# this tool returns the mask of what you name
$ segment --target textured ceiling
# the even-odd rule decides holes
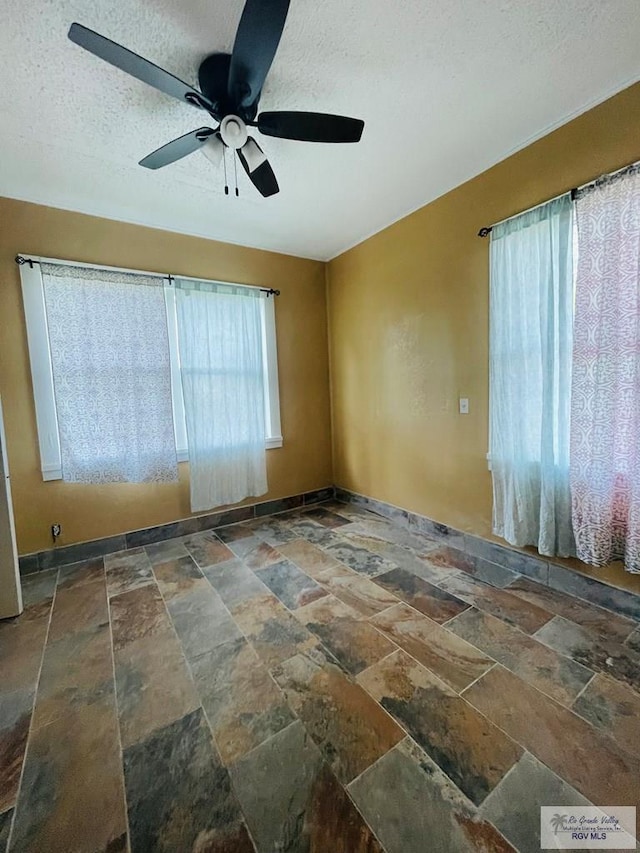
[[[636,0],[403,0],[292,0],[286,28],[261,100],[262,109],[306,109],[354,115],[367,123],[359,145],[316,145],[258,137],[279,179],[281,194],[264,201],[239,172],[240,198],[223,196],[224,175],[199,153],[155,173],[136,166],[139,159],[165,142],[205,123],[206,114],[166,97],[85,52],[65,37],[70,23],[76,20],[150,59],[186,81],[195,82],[198,64],[208,53],[231,48],[243,0],[125,0],[99,3],[94,0],[2,0],[0,11],[0,194],[97,215],[326,260],[502,159],[506,155],[640,78],[640,3]]]

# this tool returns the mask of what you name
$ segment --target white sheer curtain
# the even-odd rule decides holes
[[[541,554],[566,556],[574,553],[569,492],[569,428],[571,372],[573,280],[572,245],[573,218],[572,203],[568,195],[495,226],[491,232],[490,319],[490,453],[493,481],[493,531],[515,546],[535,545]]]
[[[84,483],[135,482],[167,482],[177,480],[177,464],[173,425],[167,323],[162,280],[149,277],[43,263],[42,272],[64,481]]]
[[[189,452],[191,501],[192,511],[200,511],[240,501],[246,497],[263,495],[267,490],[265,441],[265,416],[262,329],[259,291],[245,288],[194,282],[180,279],[176,281],[178,336]]]
[[[604,180],[580,194],[576,203],[579,255],[576,289],[576,310],[574,335],[571,446],[571,474],[573,521],[579,559],[597,566],[622,558],[628,571],[640,572],[640,165],[633,169]]]

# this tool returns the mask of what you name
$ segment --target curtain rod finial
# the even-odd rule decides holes
[[[491,232],[492,231],[492,227],[483,227],[478,231],[478,236],[483,238],[488,236]]]

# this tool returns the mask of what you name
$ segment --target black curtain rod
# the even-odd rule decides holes
[[[20,266],[26,263],[32,268],[34,264],[38,264],[42,263],[38,260],[22,256],[18,254],[15,258],[15,262]],[[267,288],[257,288],[268,296],[279,296],[281,293],[279,289]],[[159,277],[168,279],[171,285],[173,284],[176,277],[171,274],[164,275],[156,274]],[[253,287],[250,285],[237,285],[240,286]],[[77,266],[83,266],[79,262]],[[131,272],[135,275],[135,270]]]
[[[639,166],[640,161],[633,161],[635,162],[613,172],[607,173],[578,187],[571,188],[569,191],[572,201],[575,201],[579,193],[597,184],[604,179],[623,174]],[[492,231],[494,226],[484,226],[478,232],[478,236],[482,238],[487,237]],[[527,210],[532,210],[540,206],[568,194],[565,192],[553,198],[532,207]],[[515,214],[511,217],[501,221],[505,221],[521,214]],[[526,210],[521,213],[527,212]]]

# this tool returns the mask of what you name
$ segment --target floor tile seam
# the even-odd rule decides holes
[[[200,708],[204,712],[200,695],[194,680],[188,658],[185,652],[183,644],[175,626],[167,601],[158,582],[154,572],[155,583],[164,606],[165,611],[173,636],[175,640],[187,672],[194,691],[194,696],[198,699]],[[158,729],[154,729],[153,731],[147,734],[143,740],[145,740]],[[194,713],[192,711],[186,713]]]
[[[351,786],[361,779],[361,777],[370,771],[394,750],[398,748],[405,740],[413,740],[407,732],[403,738],[391,747],[385,752],[373,761],[369,766],[365,768],[346,784],[342,786],[348,791]]]
[[[373,668],[382,664],[390,658],[397,654],[399,652],[403,652],[404,650],[391,641],[395,648],[378,660],[370,664],[355,675],[351,676],[356,683],[357,683],[368,693],[364,687],[360,684],[359,680],[360,676],[364,675],[370,671]],[[385,637],[382,633],[381,636]]]
[[[368,821],[355,801],[348,786],[341,782],[332,770],[333,775],[357,813],[360,817],[363,823],[369,830],[374,839],[378,842],[382,853],[388,853],[387,848],[383,845],[382,840]],[[369,767],[373,767],[378,761],[389,753],[393,747],[386,752]],[[403,741],[399,741],[400,744]],[[350,786],[353,783],[349,783]]]
[[[479,811],[486,808],[488,803],[505,785],[508,778],[516,769],[527,756],[532,756],[536,761],[537,759],[529,750],[525,749],[523,753],[517,761],[509,768],[496,785],[489,793],[478,808]]]
[[[423,581],[429,585],[436,588],[452,597],[462,604],[466,604],[467,606],[465,610],[448,619],[443,623],[438,623],[436,624],[444,625],[451,621],[455,616],[459,615],[475,605],[458,595],[450,592],[441,588],[438,583],[430,582],[408,570],[398,566],[396,569],[399,569]],[[377,579],[381,577],[382,573],[374,576],[368,576],[371,581],[392,595],[396,595],[396,593],[389,590],[381,584],[377,583]],[[432,619],[435,623],[435,620],[420,611],[413,605],[404,599],[398,597],[399,603],[403,603],[422,615]],[[445,578],[441,581],[444,582]]]
[[[261,658],[249,637],[241,627],[235,618],[232,612],[220,595],[207,578],[208,581],[214,591],[220,598],[223,607],[233,622],[236,628],[247,645],[252,651],[256,659],[266,672],[274,685],[281,696],[284,703],[294,716],[294,721],[299,719],[297,714],[288,701],[284,692],[273,676],[271,669]],[[215,735],[207,715],[197,683],[197,681],[193,675],[191,668],[191,661],[187,657],[183,649],[183,654],[189,668],[198,698],[200,699],[200,703],[208,723],[212,736],[215,742]],[[194,657],[193,661],[207,654],[207,650],[199,655]],[[228,640],[218,645],[223,645],[229,642],[233,642],[233,640]],[[275,734],[266,739],[268,740],[276,735]],[[281,601],[275,596],[273,597],[278,601]],[[226,768],[227,766],[220,758],[223,764]],[[262,744],[258,744],[254,749]]]
[[[381,610],[374,613],[369,616],[363,616],[362,619],[363,621],[372,622],[375,618],[380,617],[392,610],[400,605],[404,605],[410,607],[411,605],[401,599],[397,599],[395,603],[389,605]],[[386,590],[390,595],[394,594]],[[379,587],[383,590],[385,588]],[[420,611],[414,611],[417,613]]]
[[[543,555],[527,555],[525,551],[524,556],[530,556],[547,564],[547,582],[541,582],[532,576],[526,575],[523,576],[533,581],[554,591],[557,591],[569,596],[587,605],[593,605],[594,603],[585,598],[575,594],[566,592],[565,590],[556,590],[549,582],[551,570],[556,567],[586,580],[587,582],[592,581],[597,584],[601,584],[605,589],[609,589],[634,596],[639,597],[638,594],[621,587],[598,580],[587,575],[583,575],[579,570],[575,570],[553,562],[553,558],[547,557]],[[511,553],[512,552],[521,556],[522,553],[502,545],[498,542],[492,542],[481,537],[480,538],[484,541],[502,548]],[[600,603],[595,605],[615,615],[623,615],[618,612]],[[387,520],[386,517],[372,510],[367,510],[377,518],[381,518]],[[475,556],[465,548],[467,547],[457,548],[470,556]],[[350,501],[339,501],[346,506],[357,505]],[[627,617],[636,623],[636,626],[640,626],[640,619],[636,620],[629,616]],[[442,544],[447,544],[445,537]],[[465,536],[464,531],[461,531]]]
[[[131,851],[131,834],[124,768],[124,751],[122,739],[120,709],[117,686],[115,656],[115,649],[112,618],[111,607],[111,600],[108,595],[108,585],[107,587],[107,602],[109,629],[110,645],[110,654],[112,666],[113,678],[113,686],[117,733],[120,762],[122,788],[125,822],[127,837],[127,851]],[[152,574],[153,582],[157,585],[152,569]]]
[[[270,595],[276,600],[277,600],[280,605],[286,609],[288,613],[294,617],[299,624],[303,624],[299,618],[296,614],[296,611],[308,605],[302,605],[297,608],[291,608],[277,595],[272,591],[270,587],[268,587],[260,577],[259,572],[270,567],[271,566],[265,566],[258,569],[255,569],[243,563],[248,570],[252,572],[255,577],[263,584]],[[321,585],[305,572],[301,568],[301,570],[309,579],[313,581],[319,586],[323,588]],[[257,594],[256,596],[251,596],[246,600],[248,601],[254,598],[258,598]],[[327,596],[321,596],[313,601],[318,601]],[[310,605],[315,602],[309,602]],[[328,595],[332,595],[329,592]],[[270,565],[275,565],[274,563]],[[232,617],[233,619],[233,615],[231,613]]]
[[[454,593],[444,589],[444,591],[466,603],[471,607],[473,607],[477,610],[499,619],[512,627],[515,628],[530,637],[534,637],[536,633],[552,621],[557,616],[554,614],[549,612],[550,618],[538,628],[533,633],[529,634],[517,625],[511,625],[493,613],[486,609],[484,602],[479,603],[474,600],[470,600],[470,597],[464,597],[464,595],[460,593]],[[500,592],[508,592],[508,588],[502,588],[494,587],[490,584],[486,584],[483,580],[482,582],[490,589]],[[446,578],[437,584],[438,588],[442,588],[441,584],[446,582]],[[523,603],[524,599],[517,598]],[[465,573],[458,573],[463,575],[464,577]],[[545,608],[537,608],[543,610]],[[537,605],[531,605],[535,607]]]
[[[622,645],[623,645],[633,650],[633,648],[629,642],[631,638],[635,633],[639,633],[640,634],[639,630],[640,626],[633,628],[629,635],[626,637],[624,641],[622,641]]]
[[[241,630],[239,625],[233,620],[242,635],[242,639],[251,650],[254,655],[257,662],[264,670],[268,674],[269,678],[275,687],[283,702],[290,711],[295,719],[291,722],[294,722],[299,719],[298,715],[290,705],[286,698],[284,692],[273,676],[272,670],[260,657],[255,649],[248,636]],[[186,658],[194,683],[198,697],[201,701],[201,705],[204,713],[208,717],[200,691],[198,688],[196,679],[193,675],[193,671],[191,665],[193,663],[209,654],[214,649],[210,649],[199,654],[191,659]],[[263,743],[275,736],[279,732],[276,732],[265,740],[255,746],[248,752],[251,752]],[[237,641],[233,639],[229,639],[213,648],[219,648],[224,645]],[[210,725],[212,735],[215,740],[215,735],[213,731],[213,727]],[[285,660],[290,660],[300,653],[298,653]],[[272,668],[274,669],[282,664],[278,663]],[[232,619],[233,619],[233,615],[228,611]],[[223,760],[224,767],[227,767]]]
[[[465,642],[481,655],[485,656],[491,665],[482,673],[466,686],[461,691],[451,685],[433,670],[424,663],[415,657],[415,656],[396,641],[394,641],[400,650],[415,661],[418,665],[425,669],[444,683],[459,696],[465,690],[482,677],[499,662],[494,657],[463,638],[450,631],[449,633],[457,639]],[[374,627],[379,631],[378,625]],[[381,632],[384,637],[388,636]],[[439,625],[439,623],[434,624]]]
[[[536,689],[546,697],[553,700],[564,708],[570,710],[575,699],[569,697],[566,702],[544,689],[530,678],[524,675],[520,667],[521,660],[519,659],[516,665],[508,665],[502,661],[492,658],[494,663],[490,669],[493,669],[495,665],[499,665],[529,686]],[[553,683],[560,688],[564,686],[559,682],[552,679]],[[587,683],[591,683],[590,682],[596,673],[591,673],[591,677],[589,678]],[[466,690],[473,685],[471,684],[463,689]],[[480,649],[483,654],[489,654],[485,652]]]
[[[258,847],[251,833],[241,800],[236,790],[230,768],[233,765],[227,765],[222,758],[220,747],[213,729],[212,723],[206,710],[199,690],[192,671],[189,660],[185,658],[190,676],[194,684],[197,697],[200,701],[200,709],[209,732],[213,749],[217,758],[229,777],[229,785],[238,808],[241,821],[245,828],[255,851],[257,851]]]
[[[207,725],[214,748],[221,765],[228,774],[230,787],[239,810],[241,820],[253,845],[255,851],[259,851],[258,845],[251,832],[249,823],[242,802],[235,785],[231,768],[237,762],[280,733],[275,733],[267,738],[244,755],[227,765],[222,757],[220,747],[213,728],[212,722],[206,710],[200,690],[192,669],[191,661],[187,656],[169,612],[169,617],[177,637],[197,697],[200,703],[200,709]],[[236,628],[272,681],[280,694],[285,705],[293,715],[294,719],[281,732],[285,730],[299,719],[280,687],[275,680],[269,668],[260,657],[250,640],[238,623],[227,605],[206,575],[203,575],[212,589],[220,599],[222,606],[229,616]],[[204,652],[192,659],[194,661],[208,652]],[[165,600],[165,608],[169,611]]]
[[[594,672],[592,676],[585,685],[581,689],[573,700],[570,707],[573,711],[584,719],[586,719],[579,712],[575,710],[574,706],[583,695],[595,679],[598,673]],[[591,722],[588,719],[587,722]]]
[[[115,572],[122,570],[123,568],[128,569],[132,569],[133,567],[129,565],[110,567],[108,567],[107,562],[108,558],[123,553],[128,553],[125,551],[123,552],[114,552],[114,554],[108,554],[103,556],[104,565],[107,582],[107,590],[109,587],[109,574]],[[153,568],[148,554],[144,548],[144,546],[139,546],[135,549],[131,549],[131,551],[136,550],[140,550],[143,554],[132,554],[129,556],[133,556],[134,560],[142,556],[144,556],[148,564],[148,568]]]
[[[640,752],[633,752],[625,748],[625,745],[618,740],[615,736],[597,726],[577,710],[575,706],[578,701],[583,695],[598,675],[611,678],[615,683],[620,684],[631,689],[636,697],[640,700],[640,693],[625,682],[622,682],[602,672],[594,672],[593,676],[583,687],[577,695],[568,709],[582,720],[594,728],[598,732],[613,740],[618,747],[618,749],[633,759],[637,759],[640,764]]]
[[[604,637],[597,632],[584,627],[560,615],[554,615],[553,619],[562,620],[569,623],[587,634],[589,638],[602,647],[608,657],[610,657],[608,645],[629,654],[631,658],[637,657],[637,662],[640,667],[640,653],[627,645],[625,641],[620,642],[613,639]],[[537,634],[553,620],[551,620],[538,629],[533,636],[540,642],[552,649],[574,661],[576,659],[557,650],[542,638],[537,637]],[[630,685],[636,692],[640,692],[640,684],[637,688]],[[604,670],[602,674],[608,674]],[[610,676],[616,680],[615,676]]]
[[[575,599],[581,604],[589,606],[595,606],[612,614],[618,616],[623,616],[636,624],[633,630],[640,626],[640,619],[637,620],[630,616],[623,614],[604,605],[586,599],[576,594],[570,593],[565,590],[559,590],[549,584],[545,584],[550,590],[561,593]],[[557,566],[550,564],[550,570],[553,568],[561,568],[575,576],[582,579],[586,579],[588,584],[591,580],[594,584],[601,584],[605,589],[623,593],[640,599],[640,594],[623,588],[611,585],[592,577],[562,566]],[[535,580],[533,577],[529,579]]]
[[[464,640],[495,661],[502,664],[506,669],[510,669],[493,655],[477,646],[469,640],[457,634],[448,627],[453,622],[471,609],[475,609],[483,614],[499,621],[509,629],[517,632],[524,638],[538,644],[545,649],[553,652],[555,656],[561,658],[581,667],[592,675],[589,679],[589,683],[597,672],[596,671],[574,659],[574,658],[552,647],[536,636],[537,631],[532,634],[528,634],[517,625],[513,625],[498,617],[474,605],[453,617],[441,626],[448,630],[457,637]],[[540,630],[546,626],[541,626]]]
[[[221,757],[220,750],[210,720],[203,703],[202,697],[192,670],[191,663],[187,656],[182,642],[178,634],[166,600],[156,579],[156,583],[177,642],[196,697],[200,706],[189,713],[199,710],[202,714],[210,734],[212,747],[218,760],[229,776],[229,782],[243,824],[256,851],[258,848],[251,834],[241,801],[235,789],[229,769]],[[249,642],[219,594],[200,569],[202,575],[207,581],[212,590],[220,599],[222,605],[232,619],[234,624],[245,640]],[[251,647],[255,654],[255,649]]]
[[[400,731],[404,733],[404,737],[386,751],[384,755],[392,749],[406,737],[408,737],[409,733],[401,722],[395,719],[369,692],[365,687],[358,682],[357,678],[348,673],[344,672],[339,665],[330,660],[329,663],[339,668],[342,674],[355,686],[362,690],[365,695],[374,702],[379,709]],[[307,734],[322,753],[321,747],[310,732],[304,719],[296,714],[296,718],[301,722]],[[298,655],[294,655],[278,663],[272,669],[274,670],[282,666],[288,661],[292,659]],[[351,784],[353,780],[345,783],[338,779],[345,789]],[[379,756],[369,767],[376,763],[383,756]],[[401,650],[397,649],[391,653],[387,657]],[[359,775],[361,775],[368,767],[362,770]],[[287,705],[291,707],[289,702],[287,700]]]
[[[546,701],[550,702],[562,711],[569,713],[577,719],[581,725],[587,725],[591,731],[595,734],[596,740],[601,739],[605,741],[605,749],[609,745],[614,753],[620,754],[631,759],[632,763],[637,763],[640,767],[640,757],[632,755],[623,749],[610,735],[598,729],[589,721],[580,716],[573,708],[565,706],[552,697],[547,696],[534,685],[528,684],[516,674],[511,673],[517,678],[541,695]],[[563,776],[556,770],[548,765],[541,756],[530,747],[526,745],[507,732],[501,725],[486,714],[472,702],[464,697],[468,704],[484,717],[512,741],[525,751],[530,753],[541,763],[557,776],[576,790],[587,799],[591,800],[590,796],[581,789]],[[493,667],[475,681],[479,681],[495,667]],[[473,686],[469,685],[465,692]],[[499,662],[496,666],[502,666]]]
[[[35,730],[34,723],[35,712],[38,695],[43,664],[49,636],[53,612],[57,595],[60,569],[56,569],[56,582],[53,589],[53,593],[47,621],[47,628],[45,633],[35,686],[27,736],[25,743],[25,747],[17,790],[13,807],[14,810],[8,835],[6,847],[7,853],[11,850],[14,830],[16,823],[22,790],[23,781],[33,734]]]
[[[153,577],[146,580],[146,582],[138,584],[130,588],[121,590],[110,595],[108,593],[108,599],[109,605],[112,600],[135,590],[143,588],[147,586],[151,586],[156,585],[155,575]]]
[[[616,642],[621,645],[625,645],[633,633],[640,627],[640,623],[629,617],[604,607],[585,600],[562,591],[557,590],[536,580],[537,579],[521,574],[520,579],[524,578],[538,584],[554,593],[564,596],[573,600],[586,611],[591,611],[595,608],[604,611],[604,615],[612,614],[620,618],[625,619],[633,623],[629,633],[625,635],[625,638]],[[605,635],[568,617],[561,613],[551,611],[554,617],[557,616],[566,619],[581,628],[606,639]],[[523,601],[529,601],[526,597],[521,595],[509,585],[503,589],[515,595]],[[541,609],[548,609],[540,605],[535,605],[543,608]],[[511,583],[515,583],[514,579]]]
[[[503,735],[508,741],[521,749],[523,754],[529,750],[503,729],[464,697],[462,694],[486,675],[498,664],[495,664],[483,673],[462,691],[462,693],[456,693],[456,696],[461,699],[476,713],[486,720],[489,724]],[[479,804],[474,803],[464,792],[455,781],[429,752],[415,740],[409,731],[407,734],[411,739],[433,762],[451,783],[454,787],[472,806],[476,813],[479,813],[480,808],[491,793],[500,783],[504,777],[504,775],[492,790],[483,799]],[[512,767],[518,764],[523,755],[520,755],[513,763]]]
[[[454,789],[464,800],[468,808],[473,812],[475,817],[481,817],[480,810],[485,801],[490,795],[492,791],[487,794],[480,804],[476,804],[459,786],[451,776],[439,763],[434,756],[429,753],[408,731],[406,737],[401,741],[396,744],[382,756],[380,757],[348,784],[351,785],[360,777],[391,751],[399,746],[403,741],[408,739],[418,750],[428,757]],[[521,755],[508,770],[505,775],[515,766],[520,762]],[[497,787],[504,777],[494,786]]]
[[[67,564],[67,567],[79,564],[85,564],[100,561],[102,569],[102,576],[98,578],[81,579],[72,584],[66,589],[76,589],[80,588],[103,581],[106,589],[106,573],[104,555],[99,556],[90,558],[86,560],[78,561],[75,563]],[[74,574],[63,577],[61,573],[65,566],[58,567],[58,574],[56,584],[56,590],[59,587],[65,588],[64,583],[69,580],[73,581]],[[82,569],[77,569],[78,573],[81,573]]]
[[[337,658],[330,650],[327,646],[323,638],[312,630],[307,623],[302,623],[299,616],[297,615],[296,611],[290,611],[295,618],[300,622],[313,637],[317,639],[319,644],[329,652],[336,661],[338,666],[345,675],[355,680],[357,677],[343,668],[342,665]],[[384,656],[381,660],[402,649],[394,641],[384,635],[376,626],[372,625],[375,630],[383,639],[387,640],[395,647],[393,651]],[[367,619],[359,619],[354,616],[353,621],[360,624],[367,623]],[[380,661],[377,661],[370,665],[371,667]],[[331,625],[331,622],[321,624]],[[345,604],[342,602],[334,596],[340,603]],[[318,599],[316,600],[320,601],[323,599]],[[369,666],[364,669],[371,668]],[[356,674],[360,676],[360,673]],[[298,608],[299,610],[303,608]]]
[[[331,559],[332,565],[317,574],[322,575],[327,574],[338,567],[347,570],[356,577],[361,577],[362,575],[356,572],[351,568],[337,559],[332,557]],[[322,583],[320,577],[314,577],[302,566],[294,559],[281,552],[278,546],[272,546],[287,560],[292,563],[305,574],[317,583]],[[291,540],[291,542],[297,541],[301,541],[320,549],[319,546],[301,537],[295,540]],[[327,556],[323,550],[323,555]]]
[[[333,530],[332,532],[344,541],[337,543],[333,542],[328,545],[324,545],[320,543],[316,543],[308,539],[302,534],[301,538],[303,538],[308,542],[329,555],[333,559],[340,563],[344,562],[336,558],[333,553],[329,551],[329,548],[345,544],[353,548],[365,551],[372,556],[376,556],[390,564],[395,568],[401,568],[392,561],[382,555],[363,546],[354,545],[352,541],[345,535],[337,533]],[[393,570],[386,567],[374,575],[365,574],[367,577],[372,578],[384,573]],[[346,566],[360,576],[366,573],[356,571],[349,566]]]
[[[498,663],[492,656],[480,649],[470,642],[465,640],[452,632],[448,632],[457,639],[465,642],[479,653],[486,656],[491,665],[472,682],[464,687],[462,691],[460,691],[445,681],[445,679],[417,658],[410,652],[396,641],[390,638],[374,623],[372,623],[378,632],[384,637],[389,640],[397,646],[396,651],[401,651],[413,660],[417,664],[429,672],[457,694],[459,695],[476,681],[484,675]],[[366,668],[368,669],[382,661],[378,661]],[[396,652],[392,652],[384,657],[389,657]],[[439,623],[434,623],[435,625],[439,625]],[[433,622],[435,620],[429,620]]]
[[[229,765],[229,770],[254,754],[254,753],[298,723],[302,726],[307,736],[310,739],[318,753],[321,765],[325,765],[334,778],[335,782],[339,785],[373,836],[378,842],[383,853],[387,852],[380,839],[362,813],[351,795],[347,784],[344,784],[337,776],[324,755],[320,747],[308,731],[303,721],[296,715],[294,719],[284,728],[270,736],[243,755],[239,757]],[[391,748],[370,765],[371,768],[394,747]],[[244,810],[240,802],[240,807],[244,815]],[[367,770],[363,770],[356,779]],[[257,851],[259,847],[254,842]],[[233,775],[230,773],[231,778],[233,783]]]

